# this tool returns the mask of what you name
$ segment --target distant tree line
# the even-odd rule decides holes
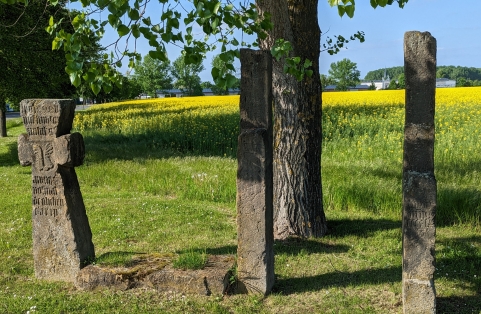
[[[481,68],[468,67],[456,66],[437,66],[436,74],[437,78],[446,78],[451,79],[456,81],[456,86],[481,86]],[[368,72],[364,79],[367,81],[382,80],[384,75],[389,76],[390,80],[399,80],[400,76],[404,76],[404,66],[398,66],[394,67],[380,69]]]

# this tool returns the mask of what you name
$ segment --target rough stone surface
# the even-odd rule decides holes
[[[273,220],[273,210],[272,137],[272,59],[268,52],[243,49],[241,53],[241,61],[242,67],[240,112],[241,112],[239,143],[238,148],[237,194],[238,266],[237,270],[239,283],[237,292],[246,292],[264,294],[270,293],[274,283]]]
[[[92,235],[74,167],[82,164],[84,157],[84,142],[80,133],[69,134],[74,117],[75,105],[72,100],[49,100],[31,99],[22,101],[20,105],[20,111],[27,133],[19,136],[18,143],[18,156],[22,166],[32,166],[32,209],[33,231],[33,249],[35,276],[40,279],[66,281],[73,282],[79,270],[95,257]]]
[[[435,104],[436,50],[436,41],[429,33],[407,32],[404,38],[406,97],[406,106],[404,144],[403,179],[403,313],[436,313],[436,295],[434,283],[435,259],[435,219],[437,191],[436,180],[434,174],[434,152],[435,130],[434,122]]]
[[[171,258],[167,257],[150,255],[136,257],[129,267],[102,267],[95,265],[89,265],[82,269],[77,275],[75,284],[78,289],[90,291],[105,288],[116,290],[124,290],[136,288],[147,288],[154,289],[161,292],[173,292],[185,294],[212,295],[229,294],[234,288],[231,284],[232,269],[235,263],[235,258],[231,255],[223,255],[209,256],[206,266],[200,270],[184,270],[174,269],[171,265]]]

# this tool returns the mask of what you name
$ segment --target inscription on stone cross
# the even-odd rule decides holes
[[[405,33],[404,40],[404,65],[406,90],[403,176],[403,310],[405,314],[418,313],[436,313],[436,295],[434,283],[435,259],[435,217],[437,192],[436,181],[434,174],[434,124],[436,73],[436,40],[427,32],[422,33],[414,31]]]
[[[42,279],[56,280],[73,282],[78,271],[95,257],[92,235],[74,167],[82,164],[84,157],[84,144],[82,135],[78,133],[70,134],[76,105],[70,100],[30,99],[21,101],[20,111],[27,133],[19,136],[18,143],[18,153],[21,166],[32,166],[32,205],[34,265],[36,277]]]

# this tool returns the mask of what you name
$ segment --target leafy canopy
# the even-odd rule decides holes
[[[351,87],[355,86],[359,83],[360,79],[360,72],[357,68],[357,64],[353,62],[346,58],[335,63],[331,63],[328,73],[331,79],[333,79],[336,85],[336,90],[344,91]]]
[[[138,62],[135,68],[135,72],[134,77],[142,88],[143,92],[156,97],[156,92],[159,90],[166,90],[171,88],[173,79],[170,70],[170,60],[162,61],[157,59],[153,59],[150,55],[145,55],[142,62]]]
[[[264,39],[272,26],[269,13],[259,14],[253,1],[246,0],[234,5],[234,1],[206,0],[157,0],[160,5],[159,19],[154,21],[147,14],[150,0],[71,0],[71,2],[80,2],[83,8],[81,12],[72,12],[68,19],[73,27],[70,31],[63,27],[64,18],[58,20],[51,16],[46,30],[53,36],[52,49],[64,49],[66,57],[66,70],[73,85],[79,86],[83,80],[89,85],[96,95],[102,89],[106,92],[112,91],[112,84],[120,85],[121,77],[117,70],[127,60],[129,67],[134,67],[141,59],[141,55],[136,49],[137,41],[142,38],[150,45],[149,57],[163,61],[167,60],[167,45],[174,45],[182,48],[186,64],[199,63],[207,52],[215,50],[219,47],[221,51],[220,58],[228,63],[235,58],[239,58],[239,48],[257,46],[238,39],[233,34],[238,30],[249,35],[255,35],[259,38]],[[272,49],[274,57],[278,60],[284,59],[286,66],[284,70],[301,80],[312,73],[310,60],[301,60],[297,57],[290,56],[292,48],[289,42],[278,40]],[[111,46],[112,52],[103,54],[102,60],[88,62],[81,53],[91,45],[94,37],[102,37],[108,28],[114,29],[119,37]],[[351,17],[355,14],[355,0],[328,0],[332,6],[336,6],[341,17],[345,14]],[[227,86],[234,81],[225,70],[214,68],[212,74],[217,85]],[[409,0],[369,0],[373,7],[389,5],[396,1],[401,8]],[[28,0],[0,0],[0,3],[10,4],[21,3],[27,4]],[[58,4],[59,0],[46,0],[52,5]],[[103,21],[96,18],[98,16],[108,17]],[[362,39],[363,35],[359,34],[353,38]],[[197,34],[200,28],[204,36]]]
[[[338,12],[341,17],[345,14],[351,18],[354,16],[355,6],[355,0],[328,0],[328,2],[332,7],[337,6]],[[370,0],[370,4],[373,8],[377,8],[378,6],[383,7],[387,5],[391,5],[395,2],[397,2],[400,8],[403,8],[404,6],[409,0]]]

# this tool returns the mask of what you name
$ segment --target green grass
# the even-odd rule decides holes
[[[191,269],[189,270],[203,269],[207,263],[208,257],[205,251],[201,252],[190,249],[183,252],[181,252],[177,258],[173,260],[173,264],[172,264],[174,268],[186,270]]]
[[[32,247],[30,167],[21,167],[17,160],[16,137],[24,131],[19,119],[7,121],[9,137],[0,139],[0,179],[2,192],[0,199],[0,313],[85,313],[402,313],[401,293],[401,222],[402,128],[392,123],[403,118],[396,110],[389,113],[390,121],[366,109],[344,113],[342,117],[354,122],[349,126],[338,127],[335,108],[324,112],[323,176],[324,202],[330,233],[321,239],[293,239],[275,243],[275,272],[277,277],[273,293],[266,297],[240,295],[203,297],[141,290],[81,292],[68,283],[53,283],[36,280],[33,273]],[[83,131],[87,153],[84,165],[76,168],[93,235],[98,264],[116,266],[129,264],[133,258],[147,254],[165,254],[202,264],[202,257],[215,254],[231,254],[236,252],[236,225],[235,192],[236,160],[216,151],[196,153],[159,145],[154,146],[139,137],[112,135]],[[438,182],[438,202],[435,279],[438,313],[481,313],[481,250],[480,199],[481,163],[475,131],[469,125],[459,125],[457,132],[451,131],[437,137],[436,150],[436,175]],[[481,117],[473,117],[475,126],[481,125]],[[461,154],[455,154],[453,144]]]

